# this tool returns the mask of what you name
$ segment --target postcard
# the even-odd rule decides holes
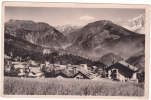
[[[55,3],[21,2],[3,2],[2,9],[2,66],[2,97],[8,98],[13,97],[39,97],[43,98],[47,97],[60,98],[114,98],[119,99],[123,98],[130,99],[147,99],[149,94],[149,40],[149,23],[150,21],[149,16],[150,14],[148,5],[104,4],[78,3]]]

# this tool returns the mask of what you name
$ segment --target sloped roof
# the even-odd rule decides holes
[[[13,64],[15,68],[23,68],[21,69],[26,68],[28,67],[25,65],[28,65],[24,62],[12,62],[12,64]]]
[[[44,73],[40,72],[41,73],[32,74],[34,73],[29,73],[28,76],[31,77],[38,77],[44,75]]]
[[[135,71],[139,70],[135,67],[129,64],[124,61],[120,61],[117,63],[119,63],[125,66],[134,71]]]
[[[118,61],[118,62],[108,67],[107,66],[107,70],[117,64],[120,64],[129,69],[133,71],[137,71],[139,70],[135,67],[129,64],[124,61]]]
[[[73,75],[73,73],[69,72],[68,72],[64,70],[65,71],[60,71],[60,72],[56,74],[56,76],[60,75],[64,75],[69,78],[70,77],[74,76]]]
[[[59,65],[60,68],[66,68],[68,66],[64,65]]]
[[[17,65],[26,65],[26,62],[12,62],[12,64]]]
[[[42,73],[41,72],[39,67],[30,67],[30,72],[38,73]]]
[[[75,77],[80,73],[81,73],[88,78],[91,79],[94,77],[91,73],[84,71],[79,71],[74,75],[72,76]]]
[[[20,64],[16,64],[18,65],[14,65],[14,68],[18,69],[16,68],[18,68],[22,69],[26,67],[27,66]]]

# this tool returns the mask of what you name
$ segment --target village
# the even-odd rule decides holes
[[[80,79],[99,80],[104,78],[107,79],[115,81],[127,82],[129,81],[138,83],[138,79],[137,75],[138,73],[138,69],[135,67],[123,61],[114,62],[111,66],[107,66],[106,68],[97,68],[97,66],[91,66],[91,68],[86,65],[88,64],[71,65],[73,64],[58,64],[56,63],[52,64],[48,61],[46,61],[43,63],[38,63],[32,60],[31,59],[25,62],[23,62],[21,61],[21,57],[16,57],[15,61],[11,61],[11,56],[9,56],[5,55],[5,65],[4,70],[5,76],[13,76],[23,78],[52,78],[63,79],[65,78]],[[44,54],[48,54],[51,52],[48,50],[44,50],[43,52]],[[94,72],[97,70],[97,73]]]

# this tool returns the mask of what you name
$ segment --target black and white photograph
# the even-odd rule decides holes
[[[149,17],[148,6],[144,5],[117,5],[111,4],[107,5],[99,4],[53,3],[42,3],[44,4],[29,3],[29,5],[25,5],[22,3],[12,3],[6,2],[3,6],[3,45],[3,65],[2,63],[3,71],[3,95],[10,96],[44,96],[78,96],[82,97],[89,96],[96,97],[94,96],[103,97],[133,97],[142,98],[148,96],[148,85],[149,49],[149,32],[148,27]]]

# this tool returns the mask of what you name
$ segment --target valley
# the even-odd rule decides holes
[[[32,52],[42,52],[46,48],[50,49],[51,52],[57,51],[61,54],[70,54],[79,56],[95,61],[99,61],[107,65],[111,65],[113,61],[116,62],[121,60],[125,60],[133,65],[136,65],[139,69],[139,67],[144,70],[144,62],[142,56],[137,56],[139,53],[144,51],[145,47],[145,35],[143,34],[139,34],[126,29],[123,27],[115,24],[110,21],[104,20],[97,21],[92,23],[90,23],[82,27],[78,27],[74,28],[71,32],[71,26],[69,29],[68,33],[64,35],[64,34],[57,30],[52,26],[46,23],[40,22],[35,22],[27,20],[9,20],[9,21],[5,23],[5,43],[6,47],[5,51],[6,53],[9,46],[9,49],[18,48],[24,49],[24,50]],[[139,59],[143,61],[143,62],[139,61],[135,61],[130,60],[133,59],[136,55],[138,60]],[[67,26],[69,27],[69,25],[62,27],[68,29]],[[62,31],[64,30],[66,29],[62,29]],[[138,63],[141,62],[141,64]]]

